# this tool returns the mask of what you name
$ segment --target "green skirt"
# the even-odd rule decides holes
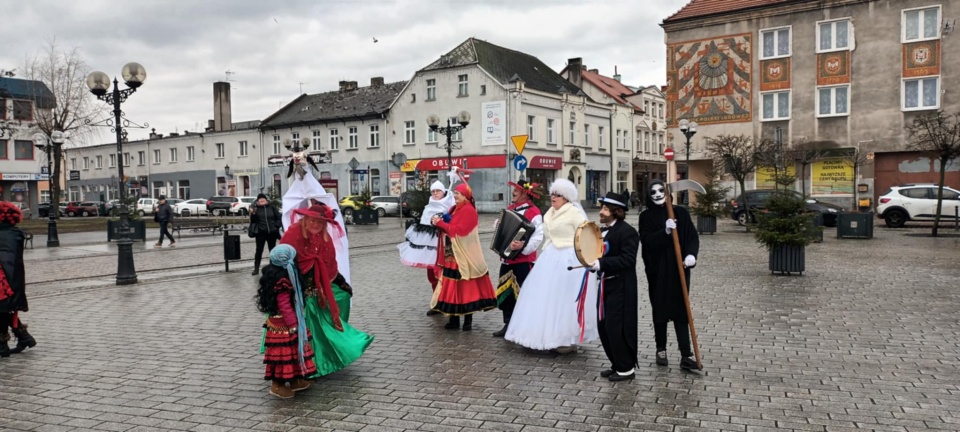
[[[359,358],[374,339],[374,337],[360,331],[349,325],[348,321],[351,299],[348,293],[340,289],[338,285],[333,284],[333,293],[340,309],[341,322],[343,327],[342,333],[335,329],[329,309],[320,307],[316,296],[306,296],[304,314],[307,327],[313,335],[311,343],[315,354],[314,360],[317,367],[317,374],[310,378],[331,374],[340,370]]]

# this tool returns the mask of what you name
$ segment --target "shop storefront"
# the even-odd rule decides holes
[[[557,174],[562,168],[562,157],[558,156],[535,156],[530,159],[528,167],[523,176],[533,183],[542,184],[546,189],[556,178]]]

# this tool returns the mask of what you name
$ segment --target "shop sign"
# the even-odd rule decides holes
[[[531,159],[528,168],[531,169],[535,169],[558,170],[562,168],[562,158],[558,156],[554,157],[542,156],[536,156]]]
[[[33,180],[34,174],[26,173],[3,173],[0,178],[6,181],[28,181]]]
[[[455,157],[451,159],[454,166],[470,169],[497,168],[502,168],[506,167],[506,159],[504,155],[484,155],[480,156],[475,156]],[[416,166],[416,170],[423,171],[431,171],[448,170],[447,158],[437,158],[425,159],[418,162]]]

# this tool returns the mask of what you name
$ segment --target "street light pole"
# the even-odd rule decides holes
[[[691,139],[697,132],[698,123],[684,119],[683,119],[679,121],[678,125],[681,132],[686,137],[685,146],[686,153],[685,172],[684,179],[690,179],[690,155]],[[684,194],[684,201],[689,205],[689,197],[685,191]]]
[[[138,282],[132,251],[132,242],[130,238],[129,211],[127,204],[126,180],[123,169],[123,139],[126,134],[124,127],[129,126],[130,122],[122,117],[121,103],[141,86],[146,77],[145,69],[139,63],[128,63],[123,68],[121,73],[128,88],[120,91],[118,80],[114,77],[112,91],[108,93],[110,86],[109,76],[102,72],[96,71],[89,74],[87,78],[87,84],[93,94],[99,99],[112,105],[114,118],[106,120],[106,125],[111,126],[116,135],[120,202],[120,219],[119,238],[117,242],[118,250],[118,269],[116,279],[117,285],[133,284]]]
[[[452,135],[462,131],[470,123],[471,117],[467,111],[461,111],[457,117],[458,125],[452,125],[448,117],[446,127],[440,127],[440,118],[435,114],[431,114],[427,119],[427,123],[431,131],[438,132],[445,135],[448,167],[448,170],[451,170],[453,166],[452,161],[452,152],[453,148]]]

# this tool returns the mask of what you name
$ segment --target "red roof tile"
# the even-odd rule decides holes
[[[589,70],[582,70],[582,76],[583,80],[591,83],[601,91],[614,99],[621,104],[630,105],[639,110],[641,108],[624,99],[622,95],[631,95],[635,92],[622,83],[610,77],[604,76]]]
[[[692,0],[677,12],[664,20],[664,23],[691,18],[706,16],[723,13],[790,2],[798,0]]]

